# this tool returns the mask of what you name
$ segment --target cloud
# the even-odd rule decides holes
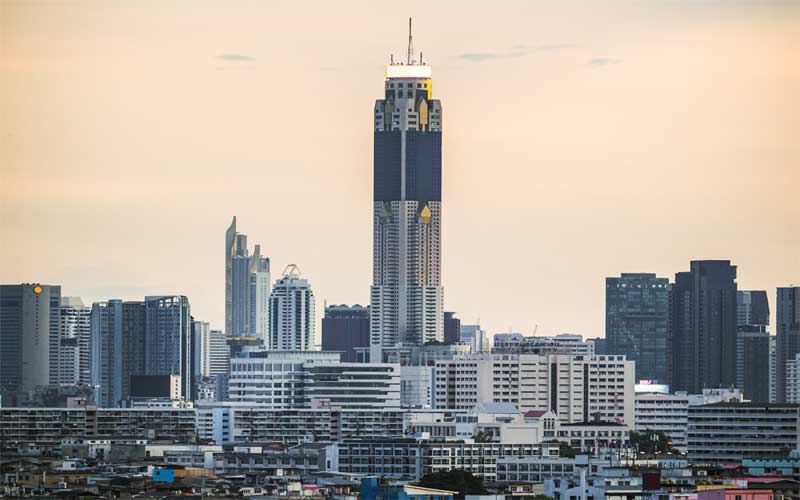
[[[603,57],[597,58],[589,59],[586,64],[594,66],[602,66],[618,64],[622,62],[621,60],[612,58]]]
[[[512,47],[510,51],[502,52],[473,52],[463,53],[457,56],[460,59],[470,62],[477,63],[498,59],[522,57],[535,52],[546,51],[553,51],[577,47],[573,44],[564,43],[562,44],[550,44],[534,46],[519,44]]]
[[[478,52],[476,53],[465,53],[458,56],[460,58],[466,60],[470,62],[480,62],[495,59],[499,57],[498,53],[482,52]]]
[[[254,61],[256,58],[249,56],[240,54],[230,53],[227,54],[220,54],[217,58],[227,61],[239,62]]]

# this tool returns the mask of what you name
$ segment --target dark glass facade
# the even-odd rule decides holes
[[[776,312],[776,393],[778,402],[786,402],[786,365],[787,361],[794,359],[796,354],[800,352],[800,287],[779,287],[777,291]]]
[[[357,348],[368,348],[370,341],[369,335],[370,329],[370,308],[357,305],[352,307],[343,305],[326,306],[324,318],[322,320],[322,351],[337,351],[342,352],[341,361],[346,362],[358,362]]]
[[[404,200],[425,202],[434,201],[441,201],[442,168],[442,139],[441,132],[433,131],[408,131],[393,130],[389,131],[376,131],[374,138],[374,201],[395,201]],[[405,198],[402,197],[402,161],[403,137],[405,137],[406,172],[405,181]]]
[[[460,339],[460,335],[461,323],[460,319],[455,317],[456,312],[444,312],[444,343],[451,344],[458,343]]]

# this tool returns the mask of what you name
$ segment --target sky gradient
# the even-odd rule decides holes
[[[384,67],[391,54],[405,54],[407,16],[414,16],[415,45],[433,67],[433,93],[443,104],[443,279],[446,310],[456,310],[463,323],[481,322],[487,330],[547,334],[574,332],[590,337],[604,336],[604,278],[624,272],[653,272],[671,279],[694,259],[731,259],[738,267],[739,289],[767,289],[774,314],[775,287],[800,282],[800,5],[788,2],[693,1],[587,2],[264,2],[20,2],[0,3],[0,281],[61,284],[64,295],[80,295],[86,303],[110,298],[139,299],[147,294],[178,293],[188,295],[194,316],[222,329],[224,322],[224,231],[235,214],[241,230],[271,258],[274,278],[295,262],[312,283],[321,317],[323,303],[368,303],[372,261],[372,109],[383,88]]]

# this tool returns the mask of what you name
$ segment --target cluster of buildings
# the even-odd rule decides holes
[[[451,498],[455,492],[410,485],[427,475],[459,469],[475,474],[495,491],[511,494],[543,493],[554,498],[692,499],[799,497],[800,373],[800,287],[777,288],[776,335],[770,334],[770,310],[766,291],[738,291],[735,267],[728,261],[694,261],[673,280],[639,272],[606,279],[606,337],[592,340],[572,333],[548,337],[506,333],[494,335],[493,344],[479,325],[462,325],[454,312],[445,312],[441,273],[442,175],[442,105],[432,97],[431,67],[412,60],[387,66],[383,97],[374,106],[373,275],[369,306],[326,306],[319,339],[315,327],[315,298],[309,282],[293,264],[274,283],[259,244],[250,254],[246,235],[239,233],[235,216],[225,235],[225,325],[222,331],[195,317],[186,295],[156,295],[133,301],[112,299],[86,305],[76,297],[62,297],[60,285],[32,284],[0,285],[0,452],[12,459],[0,463],[3,494],[23,494],[81,487],[100,495],[118,488],[212,495],[349,496]],[[641,438],[667,442],[661,456],[646,456]]]

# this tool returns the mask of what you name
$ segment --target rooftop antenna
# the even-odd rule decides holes
[[[411,65],[413,61],[413,55],[414,51],[413,49],[412,26],[412,19],[413,18],[409,17],[409,32],[408,45],[407,60],[407,64]]]

